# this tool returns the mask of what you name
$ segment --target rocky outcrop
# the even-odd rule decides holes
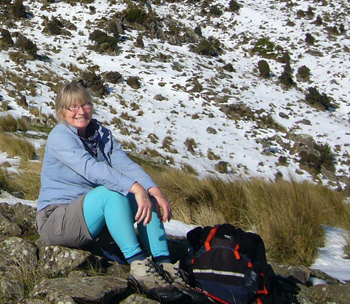
[[[35,228],[35,221],[36,209],[19,203],[12,205],[0,202],[0,303],[15,303],[32,304],[55,303],[82,303],[86,304],[95,303],[159,303],[138,294],[127,285],[129,266],[109,261],[98,250],[84,249],[75,249],[58,246],[46,246],[37,235]],[[350,303],[350,284],[342,283],[322,272],[313,270],[306,267],[285,267],[278,265],[272,265],[276,272],[285,278],[297,283],[300,289],[298,299],[301,304],[320,303]],[[187,251],[187,241],[180,239],[169,239],[169,246],[171,253],[177,258],[183,258]],[[310,283],[316,280],[320,283],[314,286]]]

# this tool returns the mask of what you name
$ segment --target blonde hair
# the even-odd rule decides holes
[[[85,103],[89,103],[93,105],[91,96],[85,87],[80,84],[76,82],[70,82],[70,83],[63,85],[58,92],[55,100],[56,114],[59,120],[62,122],[64,112],[61,112],[68,107],[72,105],[80,105]]]

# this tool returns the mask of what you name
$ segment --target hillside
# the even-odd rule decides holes
[[[60,84],[73,80],[79,81],[91,89],[95,99],[95,116],[109,126],[126,150],[173,166],[195,171],[201,176],[214,173],[236,177],[260,176],[273,179],[277,177],[314,180],[334,187],[349,190],[350,180],[349,78],[346,73],[350,67],[349,54],[349,2],[344,0],[328,1],[255,1],[249,0],[233,1],[126,1],[0,1],[0,50],[0,116],[28,117],[29,121],[51,127],[54,123],[54,97]],[[37,147],[44,144],[46,133],[28,134]],[[0,162],[10,164],[15,171],[18,163],[0,151]]]

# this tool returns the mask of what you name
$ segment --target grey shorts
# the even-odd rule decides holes
[[[83,209],[85,195],[74,200],[68,204],[52,204],[39,211],[36,218],[36,225],[38,232],[43,240],[48,245],[57,245],[71,247],[80,247],[87,244],[93,240],[89,232],[84,218]]]

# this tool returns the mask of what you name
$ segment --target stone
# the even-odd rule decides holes
[[[113,297],[127,289],[127,281],[116,277],[98,276],[93,277],[79,278],[65,278],[45,279],[35,286],[31,293],[33,297],[42,297],[59,291],[62,294],[69,296],[79,303],[108,303]]]

